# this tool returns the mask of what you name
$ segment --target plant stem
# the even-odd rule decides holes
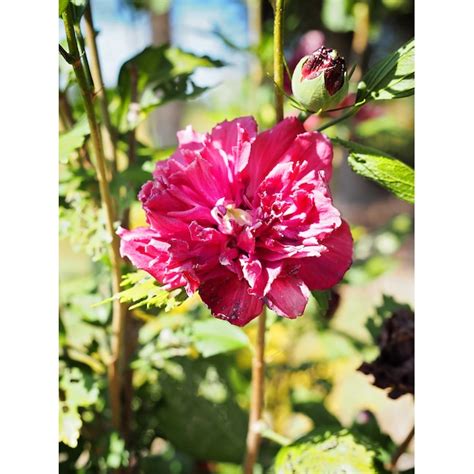
[[[265,345],[266,315],[266,310],[264,310],[258,319],[258,329],[255,349],[252,360],[251,401],[250,405],[249,422],[246,444],[246,454],[244,462],[244,474],[253,474],[254,466],[258,457],[261,439],[261,433],[259,427],[259,423],[262,417],[264,399],[265,359],[264,361]],[[284,0],[276,0],[274,6],[275,15],[274,20],[274,81],[276,120],[277,123],[283,120],[283,92],[284,82],[283,43],[283,20]]]
[[[119,239],[114,228],[115,216],[113,203],[107,180],[106,167],[101,135],[93,104],[93,97],[82,62],[80,58],[74,26],[74,13],[70,3],[63,13],[63,18],[70,55],[75,59],[73,66],[84,104],[90,128],[91,139],[95,156],[95,165],[99,186],[102,205],[105,212],[107,230],[111,238],[110,251],[112,290],[114,294],[120,292],[121,272],[121,260],[119,250]],[[120,432],[122,427],[122,410],[121,395],[123,367],[124,330],[126,313],[125,307],[116,299],[113,304],[112,327],[112,356],[108,367],[110,385],[109,389],[111,402],[113,425]]]
[[[114,172],[117,168],[116,137],[112,125],[109,110],[109,106],[104,84],[96,39],[96,33],[94,27],[91,5],[89,0],[84,13],[85,25],[85,38],[86,44],[90,52],[91,73],[95,89],[95,94],[98,98],[100,103],[101,113],[106,131],[105,136],[108,147],[111,151],[111,155]]]
[[[415,432],[414,426],[405,439],[400,445],[395,452],[391,459],[390,465],[389,467],[390,471],[396,471],[396,465],[399,459],[406,450],[410,444],[414,436]]]
[[[275,0],[274,23],[274,81],[276,86],[275,89],[275,99],[276,119],[277,123],[283,120],[283,99],[284,77],[283,45],[283,20],[284,0]]]
[[[254,466],[258,456],[261,438],[261,434],[259,428],[259,421],[261,420],[264,398],[264,377],[265,365],[264,360],[265,338],[266,309],[262,313],[258,318],[258,328],[256,344],[252,360],[251,400],[250,409],[249,422],[246,445],[247,446],[246,455],[244,463],[244,474],[252,474]]]
[[[320,132],[344,120],[356,114],[363,104],[359,104],[361,105],[354,106],[347,112],[339,117],[324,124],[320,127],[318,129]]]

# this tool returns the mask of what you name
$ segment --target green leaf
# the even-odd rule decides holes
[[[90,134],[89,124],[85,115],[69,130],[60,134],[59,141],[59,158],[61,163],[68,163],[70,156],[78,149],[83,146],[86,136]]]
[[[77,447],[80,435],[80,431],[82,427],[82,421],[76,407],[70,408],[64,403],[60,401],[59,418],[59,441],[73,448]]]
[[[86,379],[81,371],[77,368],[65,368],[59,384],[60,389],[64,391],[67,402],[69,406],[84,407],[90,406],[96,402],[99,395],[99,391],[97,387],[93,385],[91,380]]]
[[[331,290],[324,290],[322,291],[313,291],[311,292],[316,301],[318,306],[317,310],[319,310],[317,314],[318,318],[324,318],[328,311],[331,298]]]
[[[192,324],[192,339],[198,351],[206,358],[214,355],[231,351],[249,346],[249,340],[246,334],[241,328],[231,325],[226,322],[214,318],[203,321],[197,321]]]
[[[59,438],[61,442],[73,448],[77,446],[82,423],[78,408],[91,406],[97,402],[99,395],[99,389],[93,384],[91,379],[86,379],[81,371],[77,368],[70,368],[66,367],[60,380],[59,387],[62,392],[62,399],[59,405]]]
[[[162,289],[154,278],[144,271],[141,270],[136,272],[130,273],[122,276],[121,286],[132,286],[116,294],[109,298],[94,305],[95,306],[109,302],[118,299],[123,303],[136,303],[129,307],[130,310],[145,306],[148,308],[153,307],[159,308],[164,307],[166,312],[182,303],[186,296],[181,287],[175,290],[169,291]]]
[[[69,3],[69,0],[59,0],[59,16],[61,16],[63,12],[64,12],[67,7]]]
[[[162,392],[162,397],[156,411],[159,429],[175,448],[196,458],[224,462],[241,462],[245,451],[245,442],[248,420],[248,416],[235,399],[243,394],[247,386],[239,387],[239,374],[235,368],[235,361],[223,355],[219,355],[205,359],[201,358],[193,360],[183,357],[175,358],[159,374],[159,382]]]
[[[276,474],[303,474],[308,472],[338,474],[381,474],[386,472],[379,458],[379,448],[368,441],[364,438],[344,429],[333,432],[323,429],[319,429],[292,444],[281,448],[276,458],[274,467]]]
[[[377,344],[377,343],[381,329],[385,321],[392,316],[394,312],[401,310],[407,310],[411,311],[410,305],[406,304],[402,304],[395,301],[393,297],[385,295],[383,295],[383,301],[381,305],[376,308],[376,313],[368,318],[366,322],[366,327],[374,343]]]
[[[341,145],[349,150],[348,162],[354,172],[376,182],[394,194],[398,197],[411,203],[414,203],[414,171],[411,167],[381,151],[352,142],[344,140],[334,137],[333,141]]]
[[[358,86],[357,102],[363,101],[396,99],[413,95],[415,87],[414,80],[415,69],[414,68],[414,54],[415,50],[414,39],[410,41],[372,67],[364,76]]]
[[[191,77],[196,68],[201,67],[211,68],[225,65],[220,61],[211,59],[207,56],[198,56],[184,51],[178,48],[164,44],[160,46],[150,46],[124,63],[119,71],[118,90],[121,101],[115,120],[121,133],[135,128],[144,119],[151,110],[172,100],[182,100],[195,97],[208,89],[196,86]],[[136,83],[136,102],[132,103],[132,83]]]

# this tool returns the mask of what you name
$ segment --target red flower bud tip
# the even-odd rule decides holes
[[[312,53],[304,64],[301,71],[301,81],[308,79],[314,79],[324,72],[324,80],[327,91],[331,96],[341,89],[344,83],[346,67],[344,58],[339,56],[336,50],[322,46],[319,49]]]

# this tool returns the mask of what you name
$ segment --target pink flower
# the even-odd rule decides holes
[[[157,163],[153,178],[142,187],[139,196],[147,217],[148,227],[131,230],[119,229],[122,255],[130,258],[134,265],[148,272],[169,290],[184,286],[189,295],[197,291],[215,316],[240,326],[244,325],[260,314],[265,304],[280,315],[293,319],[303,313],[310,291],[330,288],[341,280],[351,263],[353,243],[349,227],[333,204],[328,185],[332,171],[332,145],[328,138],[317,132],[306,132],[297,118],[287,118],[271,129],[257,135],[257,125],[252,117],[244,117],[220,123],[208,134],[195,133],[190,127],[178,133],[179,148],[168,160]]]

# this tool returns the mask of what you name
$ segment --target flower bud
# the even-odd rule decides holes
[[[310,55],[303,57],[296,67],[292,77],[292,88],[294,96],[304,107],[313,112],[317,112],[335,107],[342,101],[347,94],[348,90],[348,80],[346,76],[345,59],[338,55],[336,50],[322,46]]]

